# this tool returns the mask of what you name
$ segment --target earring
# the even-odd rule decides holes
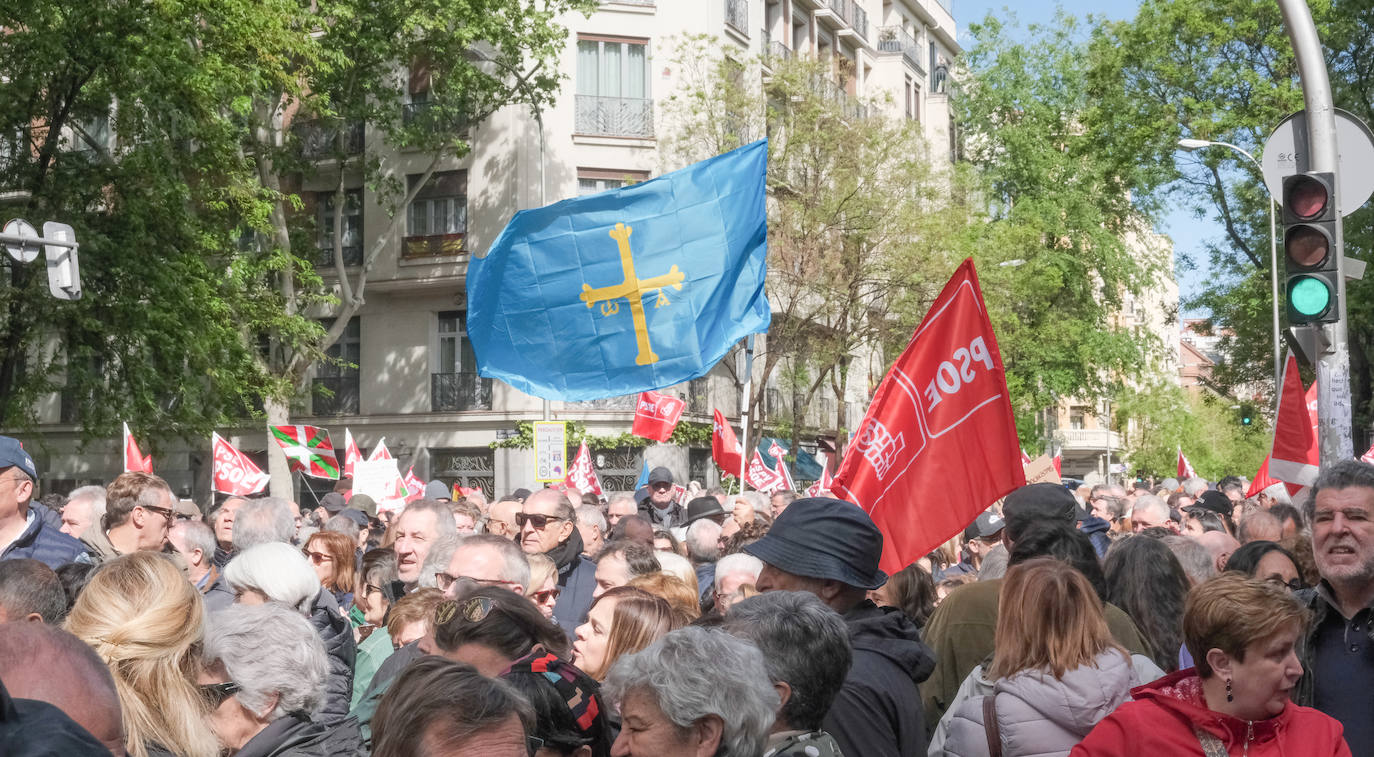
[[[1233,702],[1232,683],[1231,679],[1227,678],[1226,681],[1226,699],[1228,703]]]

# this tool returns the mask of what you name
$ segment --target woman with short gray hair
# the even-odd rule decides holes
[[[258,605],[234,605],[213,615],[205,638],[204,665],[200,687],[213,708],[209,719],[223,746],[231,753],[266,757],[336,753],[339,747],[350,748],[336,740],[340,732],[332,733],[311,717],[323,701],[328,664],[324,646],[309,622],[300,614],[278,603]],[[356,736],[350,749],[357,749]]]
[[[604,686],[605,694],[619,705],[623,727],[613,746],[613,753],[630,757],[686,757],[705,753],[717,757],[758,757],[762,752],[779,702],[760,652],[754,645],[717,629],[690,627],[671,632],[638,653],[623,657],[613,666]]]

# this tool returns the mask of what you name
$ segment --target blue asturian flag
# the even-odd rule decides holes
[[[500,379],[529,394],[548,399],[582,401],[660,389],[704,375],[746,334],[767,332],[771,314],[765,291],[766,265],[765,177],[768,144],[764,139],[639,184],[516,213],[484,257],[471,260],[467,273],[468,330],[481,376]]]

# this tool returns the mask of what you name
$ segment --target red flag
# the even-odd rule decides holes
[[[1025,448],[1020,448],[1021,461],[1023,466],[1031,463],[1033,459],[1024,449]]]
[[[775,469],[782,483],[782,489],[789,490],[795,490],[795,484],[790,473],[785,463],[785,452],[777,442],[773,441],[770,445],[769,450],[769,455],[773,457],[776,461]]]
[[[573,487],[582,492],[591,492],[599,498],[604,497],[604,492],[593,462],[588,446],[584,440],[580,446],[576,456],[566,475],[564,482],[567,486]]]
[[[403,478],[403,485],[407,492],[404,498],[407,504],[420,499],[424,497],[426,488],[425,483],[414,474],[413,466],[411,466]]]
[[[757,448],[751,457],[745,473],[745,483],[761,492],[768,493],[779,490],[783,488],[783,479],[778,473],[767,466]]]
[[[1052,458],[1052,462],[1056,475],[1062,477],[1062,454],[1057,454]]]
[[[136,442],[129,429],[127,422],[123,426],[124,472],[133,472],[153,473],[151,462],[151,457],[142,455]]]
[[[1303,388],[1296,360],[1291,354],[1284,370],[1283,383],[1275,426],[1274,440],[1270,455],[1269,474],[1277,480],[1309,487],[1315,483],[1320,463],[1319,443],[1313,416],[1309,411],[1306,394]]]
[[[367,461],[386,460],[394,459],[386,445],[384,436],[373,449]]]
[[[829,465],[829,457],[824,453],[818,453],[822,467],[821,478],[805,491],[808,497],[815,497],[820,496],[824,493],[828,493],[833,483],[833,479],[830,474]]]
[[[732,476],[739,477],[743,463],[743,457],[738,440],[732,428],[725,420],[723,415],[719,409],[715,409],[713,421],[712,450],[712,458],[721,469]]]
[[[668,440],[677,424],[685,407],[685,401],[678,398],[652,391],[645,391],[639,395],[631,433],[638,436],[662,442]]]
[[[998,498],[1025,484],[1024,468],[1019,462],[1019,444],[1000,353],[983,302],[973,262],[969,258],[961,264],[916,331],[907,348],[884,377],[834,480],[833,492],[865,508],[884,535],[883,569],[893,574],[960,531]]]
[[[1299,485],[1279,481],[1271,476],[1269,471],[1270,457],[1266,456],[1254,477],[1245,495],[1246,498],[1254,497],[1263,490],[1277,483],[1283,483],[1290,496],[1298,493],[1303,487]]]
[[[354,439],[351,434],[351,430],[346,427],[345,438],[345,459],[343,471],[343,475],[352,478],[355,464],[363,459],[360,451]]]
[[[1178,452],[1177,471],[1177,475],[1180,480],[1180,484],[1184,480],[1198,476],[1190,463],[1179,448]]]
[[[212,433],[212,454],[213,460],[212,479],[212,487],[215,491],[231,495],[244,496],[261,492],[267,485],[271,477],[262,471],[244,454],[216,433]]]

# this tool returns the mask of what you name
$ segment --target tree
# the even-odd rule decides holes
[[[1173,477],[1176,473],[1177,454],[1181,449],[1200,475],[1214,481],[1233,473],[1249,475],[1258,468],[1269,451],[1271,439],[1270,430],[1263,422],[1245,426],[1241,421],[1240,407],[1229,398],[1208,393],[1193,394],[1165,381],[1138,388],[1129,388],[1123,391],[1113,409],[1126,446],[1126,457],[1134,472],[1158,478]]]
[[[1044,436],[1034,425],[1041,410],[1065,398],[1096,399],[1157,373],[1160,345],[1145,331],[1124,325],[1116,318],[1126,297],[1142,293],[1167,271],[1168,261],[1156,252],[1142,255],[1136,240],[1149,233],[1152,207],[1137,202],[1130,192],[1142,167],[1095,128],[1096,99],[1089,86],[1094,52],[1084,40],[1077,22],[1061,13],[1051,27],[1032,26],[1020,42],[1006,25],[991,16],[967,29],[972,41],[963,59],[956,101],[963,157],[979,170],[988,211],[973,243],[977,262],[1025,261],[1006,270],[981,265],[985,296],[1007,370],[1008,383],[1023,441]]]

